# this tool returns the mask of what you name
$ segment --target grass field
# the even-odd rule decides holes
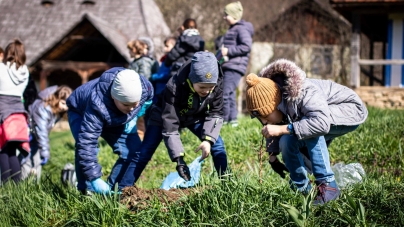
[[[337,139],[332,143],[329,150],[332,164],[340,162],[349,163],[360,162],[364,168],[367,175],[363,182],[344,189],[340,198],[323,206],[314,207],[310,205],[310,196],[305,197],[289,189],[288,182],[275,174],[265,160],[263,167],[262,185],[259,181],[258,149],[261,141],[260,128],[258,121],[243,117],[238,128],[234,129],[229,126],[224,126],[221,133],[225,143],[233,175],[229,180],[221,181],[214,174],[211,158],[203,164],[202,184],[192,193],[171,204],[167,205],[156,200],[151,200],[146,209],[129,210],[120,201],[119,195],[107,196],[82,196],[75,189],[63,187],[60,181],[60,171],[66,163],[74,161],[74,142],[70,132],[55,132],[51,134],[51,158],[49,163],[44,166],[41,183],[37,184],[31,179],[17,185],[7,184],[0,188],[0,226],[180,226],[404,226],[404,161],[403,157],[404,137],[404,110],[383,110],[370,108],[368,120],[355,131]],[[144,189],[158,188],[167,174],[175,169],[175,164],[170,161],[163,144],[161,144],[136,185]],[[116,158],[102,139],[100,145],[99,161],[103,168],[104,177],[107,178]],[[185,129],[181,136],[187,153],[186,160],[189,164],[197,155],[193,151],[199,143],[198,139]]]

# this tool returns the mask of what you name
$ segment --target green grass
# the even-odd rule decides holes
[[[133,211],[128,210],[124,204],[120,204],[118,194],[111,197],[98,196],[82,196],[75,189],[63,187],[60,182],[60,171],[65,163],[74,161],[74,142],[70,132],[55,132],[51,134],[52,155],[49,163],[44,166],[41,183],[37,184],[31,179],[17,185],[7,184],[0,188],[0,226],[179,226],[374,226],[404,226],[404,187],[403,180],[404,110],[384,110],[369,108],[369,119],[355,131],[347,135],[338,138],[330,145],[330,155],[333,164],[339,162],[351,163],[360,162],[368,175],[364,181],[343,190],[340,199],[318,207],[310,206],[310,197],[304,197],[290,189],[287,182],[274,173],[266,160],[263,166],[263,183],[259,183],[259,173],[257,151],[261,140],[259,122],[245,117],[240,119],[240,126],[235,130],[228,126],[223,127],[221,134],[224,139],[233,176],[229,180],[221,181],[215,177],[211,158],[203,164],[202,186],[195,193],[184,198],[174,204],[166,206],[157,201],[152,201],[148,209]],[[137,184],[141,188],[158,188],[167,174],[175,169],[175,164],[170,161],[163,144],[161,144]],[[117,157],[113,155],[110,148],[101,139],[100,146],[99,160],[103,168],[104,178],[108,175]],[[192,152],[199,143],[198,139],[185,129],[182,133],[183,143],[187,152],[186,161],[190,162],[201,153]]]

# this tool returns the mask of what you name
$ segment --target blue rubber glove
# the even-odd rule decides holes
[[[95,179],[96,180],[91,181],[91,184],[96,193],[103,194],[111,193],[110,187],[106,182],[99,178]]]
[[[45,157],[46,158],[42,158],[41,163],[39,164],[44,165],[48,162],[49,159]]]

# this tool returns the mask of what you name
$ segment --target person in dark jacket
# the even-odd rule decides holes
[[[183,23],[180,29],[181,34],[178,38],[175,45],[167,55],[164,62],[165,66],[171,67],[170,75],[173,76],[177,73],[181,67],[187,60],[191,59],[194,54],[199,51],[204,51],[204,47],[205,43],[198,31],[196,21],[193,19],[187,18]]]
[[[236,105],[236,90],[241,78],[246,72],[246,71],[250,56],[250,52],[252,47],[252,38],[254,31],[252,24],[241,19],[242,17],[243,9],[240,2],[234,2],[225,6],[224,12],[225,14],[224,18],[230,26],[223,39],[223,45],[221,50],[224,61],[222,65],[224,76],[224,92],[223,96],[224,102],[224,122],[230,124],[235,127],[238,125],[237,117],[238,113]]]
[[[74,138],[76,142],[75,163],[78,190],[84,193],[88,190],[100,193],[107,193],[116,184],[121,184],[122,178],[128,164],[128,161],[140,147],[141,142],[137,133],[132,133],[132,128],[128,127],[127,123],[132,121],[137,115],[145,103],[153,98],[153,89],[149,81],[144,77],[132,70],[121,68],[113,68],[104,72],[99,78],[92,80],[77,88],[67,100],[69,124]],[[112,148],[114,153],[119,156],[108,178],[108,184],[101,179],[102,173],[97,157],[98,149],[98,139],[101,135]]]
[[[219,175],[225,174],[227,167],[227,156],[223,140],[219,135],[223,122],[222,116],[223,98],[222,94],[223,90],[223,75],[219,65],[214,55],[209,52],[196,52],[191,60],[187,61],[180,70],[179,73],[170,79],[159,102],[151,107],[151,112],[145,136],[138,156],[133,159],[127,172],[127,179],[132,178],[132,183],[125,186],[131,186],[136,182],[162,140],[163,140],[168,150],[169,155],[172,161],[177,163],[177,170],[180,176],[186,180],[191,180],[190,172],[184,159],[185,153],[180,137],[179,129],[183,128],[187,128],[201,140],[195,151],[202,151],[202,160],[206,158],[212,153],[215,168]]]
[[[49,134],[56,122],[60,120],[63,115],[67,110],[66,100],[71,95],[72,91],[68,86],[59,86],[55,85],[45,89],[38,94],[38,97],[28,108],[29,115],[31,120],[29,121],[31,130],[31,139],[30,143],[31,151],[29,156],[25,158],[21,157],[21,169],[22,179],[26,178],[31,174],[35,175],[38,181],[40,178],[42,165],[44,165],[50,160],[50,155]]]
[[[253,74],[248,75],[246,79],[247,86],[246,95],[247,108],[251,115],[258,118],[263,125],[262,132],[263,136],[271,140],[269,147],[275,146],[277,149],[270,158],[270,162],[279,162],[275,155],[281,152],[287,168],[290,173],[291,186],[304,194],[309,193],[312,187],[307,172],[301,148],[306,148],[311,162],[311,169],[315,178],[318,191],[314,204],[323,204],[331,200],[337,199],[340,194],[330,163],[327,143],[337,137],[353,131],[366,120],[368,113],[366,107],[360,98],[353,90],[329,80],[307,79],[306,74],[293,62],[281,58],[261,70],[259,78]]]

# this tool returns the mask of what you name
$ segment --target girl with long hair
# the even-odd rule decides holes
[[[30,142],[31,151],[30,156],[21,160],[22,166],[22,178],[24,179],[31,174],[36,176],[39,181],[40,178],[42,165],[44,165],[50,160],[50,155],[49,134],[56,122],[57,122],[62,118],[63,114],[67,112],[68,108],[66,104],[67,99],[71,94],[73,90],[69,87],[64,85],[60,86],[55,85],[47,88],[40,92],[33,104],[28,107],[30,122],[31,141]]]

